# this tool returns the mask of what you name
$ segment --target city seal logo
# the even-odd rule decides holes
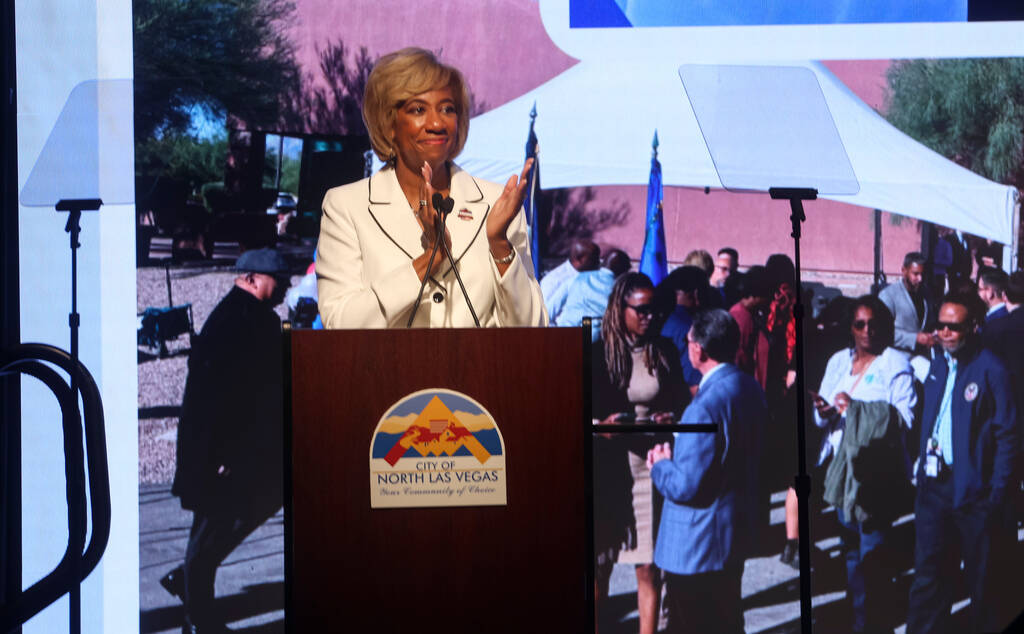
[[[507,505],[507,480],[505,447],[499,428],[487,410],[469,396],[448,389],[436,388],[410,394],[391,406],[377,424],[370,445],[370,499],[372,508]]]

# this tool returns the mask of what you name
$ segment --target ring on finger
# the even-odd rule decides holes
[[[420,200],[419,201],[419,207],[422,208],[426,207],[428,203],[427,202],[427,201],[422,199]]]

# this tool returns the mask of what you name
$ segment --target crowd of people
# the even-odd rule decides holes
[[[577,240],[565,264],[540,280],[553,326],[580,326],[584,315],[593,318],[592,410],[595,424],[684,422],[717,424],[716,432],[638,435],[601,432],[594,438],[595,554],[599,630],[613,563],[636,567],[639,632],[655,632],[666,611],[670,632],[743,631],[740,583],[745,558],[755,555],[761,536],[769,533],[769,495],[796,472],[795,407],[807,407],[819,441],[809,447],[815,510],[834,512],[845,561],[851,632],[879,632],[905,622],[908,632],[950,632],[952,603],[960,597],[959,569],[962,561],[971,631],[991,631],[1005,626],[1019,608],[1008,575],[1020,553],[1017,535],[1021,496],[1019,395],[1024,382],[1024,274],[981,265],[975,278],[949,275],[926,283],[926,259],[918,252],[906,254],[900,277],[875,295],[836,299],[805,326],[808,394],[795,394],[795,271],[789,257],[777,254],[740,272],[736,250],[694,251],[657,286],[643,273],[610,270],[606,257],[604,286],[578,283],[598,269],[599,249],[589,240]],[[916,534],[910,595],[897,598],[895,582],[907,565],[894,551],[894,521],[913,514]],[[799,568],[797,499],[791,488],[786,499],[786,536],[779,559]],[[565,311],[585,287],[588,311]],[[936,281],[943,283],[942,298],[930,291]]]

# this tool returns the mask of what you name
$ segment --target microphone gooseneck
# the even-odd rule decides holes
[[[443,245],[443,222],[434,224],[437,230],[435,237],[434,245],[429,256],[427,267],[407,322],[407,328],[411,328],[419,307],[422,301],[423,292],[430,275],[434,260],[437,253],[439,244]],[[438,205],[438,201],[444,198],[436,191],[432,198],[432,200],[435,210],[439,209]],[[443,250],[447,251],[447,247]]]
[[[417,312],[423,297],[423,291],[430,276],[429,274],[439,247],[449,262],[473,320],[476,327],[481,327],[480,322],[450,250],[444,240],[446,220],[454,207],[454,200],[450,197],[445,197],[436,191],[431,198],[432,205],[437,215],[435,222],[437,233],[432,251],[428,260],[427,273],[423,279],[407,323],[407,328],[411,328]]]
[[[458,283],[476,327],[480,327],[480,322],[476,313],[450,250],[446,244],[441,240],[442,251],[447,258]],[[446,219],[454,207],[454,201],[451,197],[443,198],[440,193],[435,193],[432,198],[433,205],[437,211],[440,223],[440,231],[443,235]]]

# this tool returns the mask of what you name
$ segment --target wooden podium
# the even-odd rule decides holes
[[[559,328],[291,331],[291,369],[291,494],[286,526],[287,618],[289,632],[584,632],[592,629],[592,584],[587,520],[588,478],[585,455],[590,425],[584,394],[584,354],[590,346],[581,329]],[[378,421],[396,403],[411,393],[430,388],[454,389],[476,400],[493,416],[504,440],[507,478],[507,506],[370,509],[369,446]]]

